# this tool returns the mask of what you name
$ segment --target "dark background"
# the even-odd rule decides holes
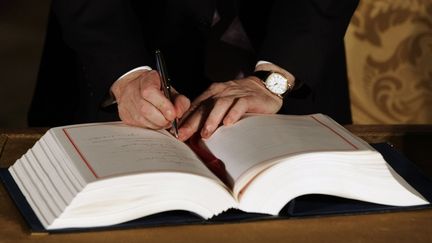
[[[34,1],[30,0],[0,0],[0,127],[26,127],[26,115],[35,84],[44,38],[48,11],[50,0],[40,0]]]
[[[351,106],[353,113],[353,120],[355,124],[432,124],[432,37],[432,5],[431,1],[413,0],[413,4],[407,5],[400,1],[370,0],[362,0],[356,12],[353,17],[345,39],[347,44],[348,73],[350,81]],[[50,0],[0,0],[0,128],[18,128],[27,126],[26,119],[37,75],[43,45]],[[220,80],[218,76],[209,76],[215,80]],[[387,65],[376,65],[376,61],[382,63]],[[391,81],[384,78],[392,76]],[[217,60],[212,56],[209,60]],[[239,59],[234,62],[243,63]]]

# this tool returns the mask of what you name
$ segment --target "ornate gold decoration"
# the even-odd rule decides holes
[[[376,123],[398,124],[403,123],[432,123],[432,0],[362,0],[353,17],[345,38],[347,51],[348,73],[350,81],[350,92],[354,123],[361,123],[365,124]]]

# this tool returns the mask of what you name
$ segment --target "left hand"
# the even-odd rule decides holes
[[[252,113],[273,114],[279,111],[283,102],[281,98],[267,90],[264,85],[257,77],[251,76],[245,78],[221,83],[214,83],[198,97],[193,101],[191,107],[186,114],[185,119],[181,121],[181,125],[179,131],[179,139],[185,141],[200,129],[201,138],[207,138],[211,136],[221,122],[225,125],[229,125],[236,122],[246,113]]]

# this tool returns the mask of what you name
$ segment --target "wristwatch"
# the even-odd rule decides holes
[[[262,71],[257,71],[253,73],[253,77],[254,76],[260,79],[264,84],[267,89],[274,94],[279,96],[280,97],[281,97],[293,88],[293,84],[290,83],[286,77],[279,73],[278,72],[268,71],[260,70]]]

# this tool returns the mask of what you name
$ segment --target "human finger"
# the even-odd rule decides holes
[[[187,116],[185,120],[183,120],[179,129],[179,140],[184,141],[191,137],[196,131],[198,131],[202,124],[204,118],[206,114],[206,110],[204,106],[199,106],[199,107],[195,109]]]
[[[226,125],[230,125],[238,121],[248,110],[249,109],[248,102],[247,98],[240,98],[236,100],[236,101],[231,107],[227,113],[223,121],[223,124]]]
[[[153,70],[148,73],[140,81],[140,94],[142,98],[146,100],[153,105],[164,115],[166,119],[171,121],[175,119],[176,116],[174,107],[171,101],[166,97],[161,89],[161,84],[160,77],[158,72]]]
[[[174,88],[172,88],[173,102],[177,118],[181,118],[191,106],[191,102],[190,101],[187,97],[183,95],[178,93]]]
[[[225,89],[226,89],[226,83],[216,82],[210,85],[210,87],[197,97],[196,97],[190,105],[187,111],[183,114],[183,118],[185,117],[189,117],[198,107],[202,106],[203,103],[207,105],[204,106],[208,106],[211,97],[219,93]]]
[[[210,137],[219,125],[227,112],[232,105],[234,101],[234,99],[230,97],[220,97],[222,98],[217,98],[211,110],[206,118],[204,118],[205,120],[204,124],[201,130],[201,137],[206,138]]]
[[[196,98],[194,100],[191,105],[192,107],[197,106],[203,102],[216,94],[221,93],[225,88],[226,90],[226,83],[219,82],[215,82],[210,85],[208,89],[207,89],[200,95]]]
[[[152,109],[150,110],[162,114],[167,120],[171,121],[175,119],[176,115],[175,111],[174,106],[171,102],[160,90],[153,87],[149,87],[141,90],[140,94],[142,99],[143,99],[156,108],[156,110]],[[146,115],[151,115],[153,114],[149,113],[145,112]]]
[[[128,103],[121,103],[121,109],[123,113],[127,114],[127,120],[129,124],[136,126],[144,127],[154,129],[161,129],[167,127],[170,123],[162,114],[158,109],[148,102],[142,98],[138,97],[131,96],[131,101]]]

